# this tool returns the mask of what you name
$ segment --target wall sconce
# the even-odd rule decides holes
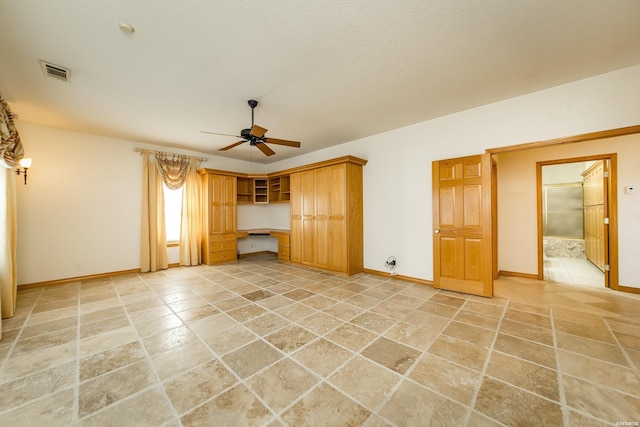
[[[16,173],[19,177],[20,174],[24,175],[24,183],[26,186],[27,182],[27,171],[31,166],[32,162],[32,158],[22,158],[19,162],[22,169],[18,168],[16,169]]]

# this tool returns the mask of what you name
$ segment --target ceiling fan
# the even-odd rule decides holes
[[[239,138],[243,138],[243,140],[219,149],[219,151],[225,151],[247,142],[249,142],[250,146],[256,146],[264,155],[269,156],[276,154],[266,143],[299,148],[300,146],[300,142],[273,138],[269,138],[264,136],[267,131],[268,130],[255,124],[254,123],[254,108],[258,105],[258,101],[254,100],[249,100],[248,103],[251,108],[251,118],[252,116],[251,128],[241,130],[240,135],[234,135],[203,131],[200,132],[204,133],[226,136],[233,136]]]

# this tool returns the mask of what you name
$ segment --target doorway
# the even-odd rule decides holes
[[[538,223],[538,251],[539,279],[597,288],[610,287],[617,290],[617,254],[610,250],[609,239],[616,229],[615,202],[616,162],[616,154],[610,154],[568,159],[562,159],[537,163]]]

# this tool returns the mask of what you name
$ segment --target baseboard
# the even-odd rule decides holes
[[[536,280],[539,280],[537,274],[532,274],[516,272],[500,270],[498,273],[498,277],[502,276],[509,277],[518,277]]]
[[[100,279],[109,278],[107,277],[139,273],[142,271],[139,269],[133,269],[125,270],[81,276],[40,282],[36,282],[28,284],[18,285],[18,289],[26,289],[66,284],[77,281]],[[180,267],[180,263],[170,263],[167,268],[173,268]]]
[[[66,284],[77,281],[100,279],[107,278],[113,276],[123,275],[136,273],[140,273],[141,269],[137,269],[123,270],[119,271],[104,273],[89,275],[73,277],[69,278],[46,281],[20,285],[19,284],[18,289],[26,289]],[[173,263],[170,267],[174,266]],[[175,264],[176,267],[179,264]]]
[[[631,287],[625,286],[618,286],[618,290],[624,292],[632,293],[636,294],[640,294],[640,288]]]
[[[401,280],[415,283],[425,285],[434,286],[432,281],[401,275],[393,275],[387,272],[363,268],[363,272],[367,273]]]

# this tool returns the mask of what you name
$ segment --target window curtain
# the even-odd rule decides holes
[[[14,176],[13,169],[24,156],[24,150],[13,120],[13,115],[5,99],[0,94],[0,307],[1,319],[14,316],[17,293],[17,266],[16,262],[17,228],[16,181]],[[0,320],[0,340],[2,335],[2,329]]]
[[[142,179],[143,183],[142,206],[141,243],[141,272],[152,272],[168,268],[167,248],[164,209],[164,200],[162,183],[162,179],[158,169],[155,163],[148,152],[142,152],[143,164],[143,174]]]
[[[202,201],[201,186],[198,173],[199,163],[198,159],[192,159],[185,181],[182,196],[181,230],[180,239],[180,265],[191,266],[200,264],[202,257],[201,253],[202,235]]]

